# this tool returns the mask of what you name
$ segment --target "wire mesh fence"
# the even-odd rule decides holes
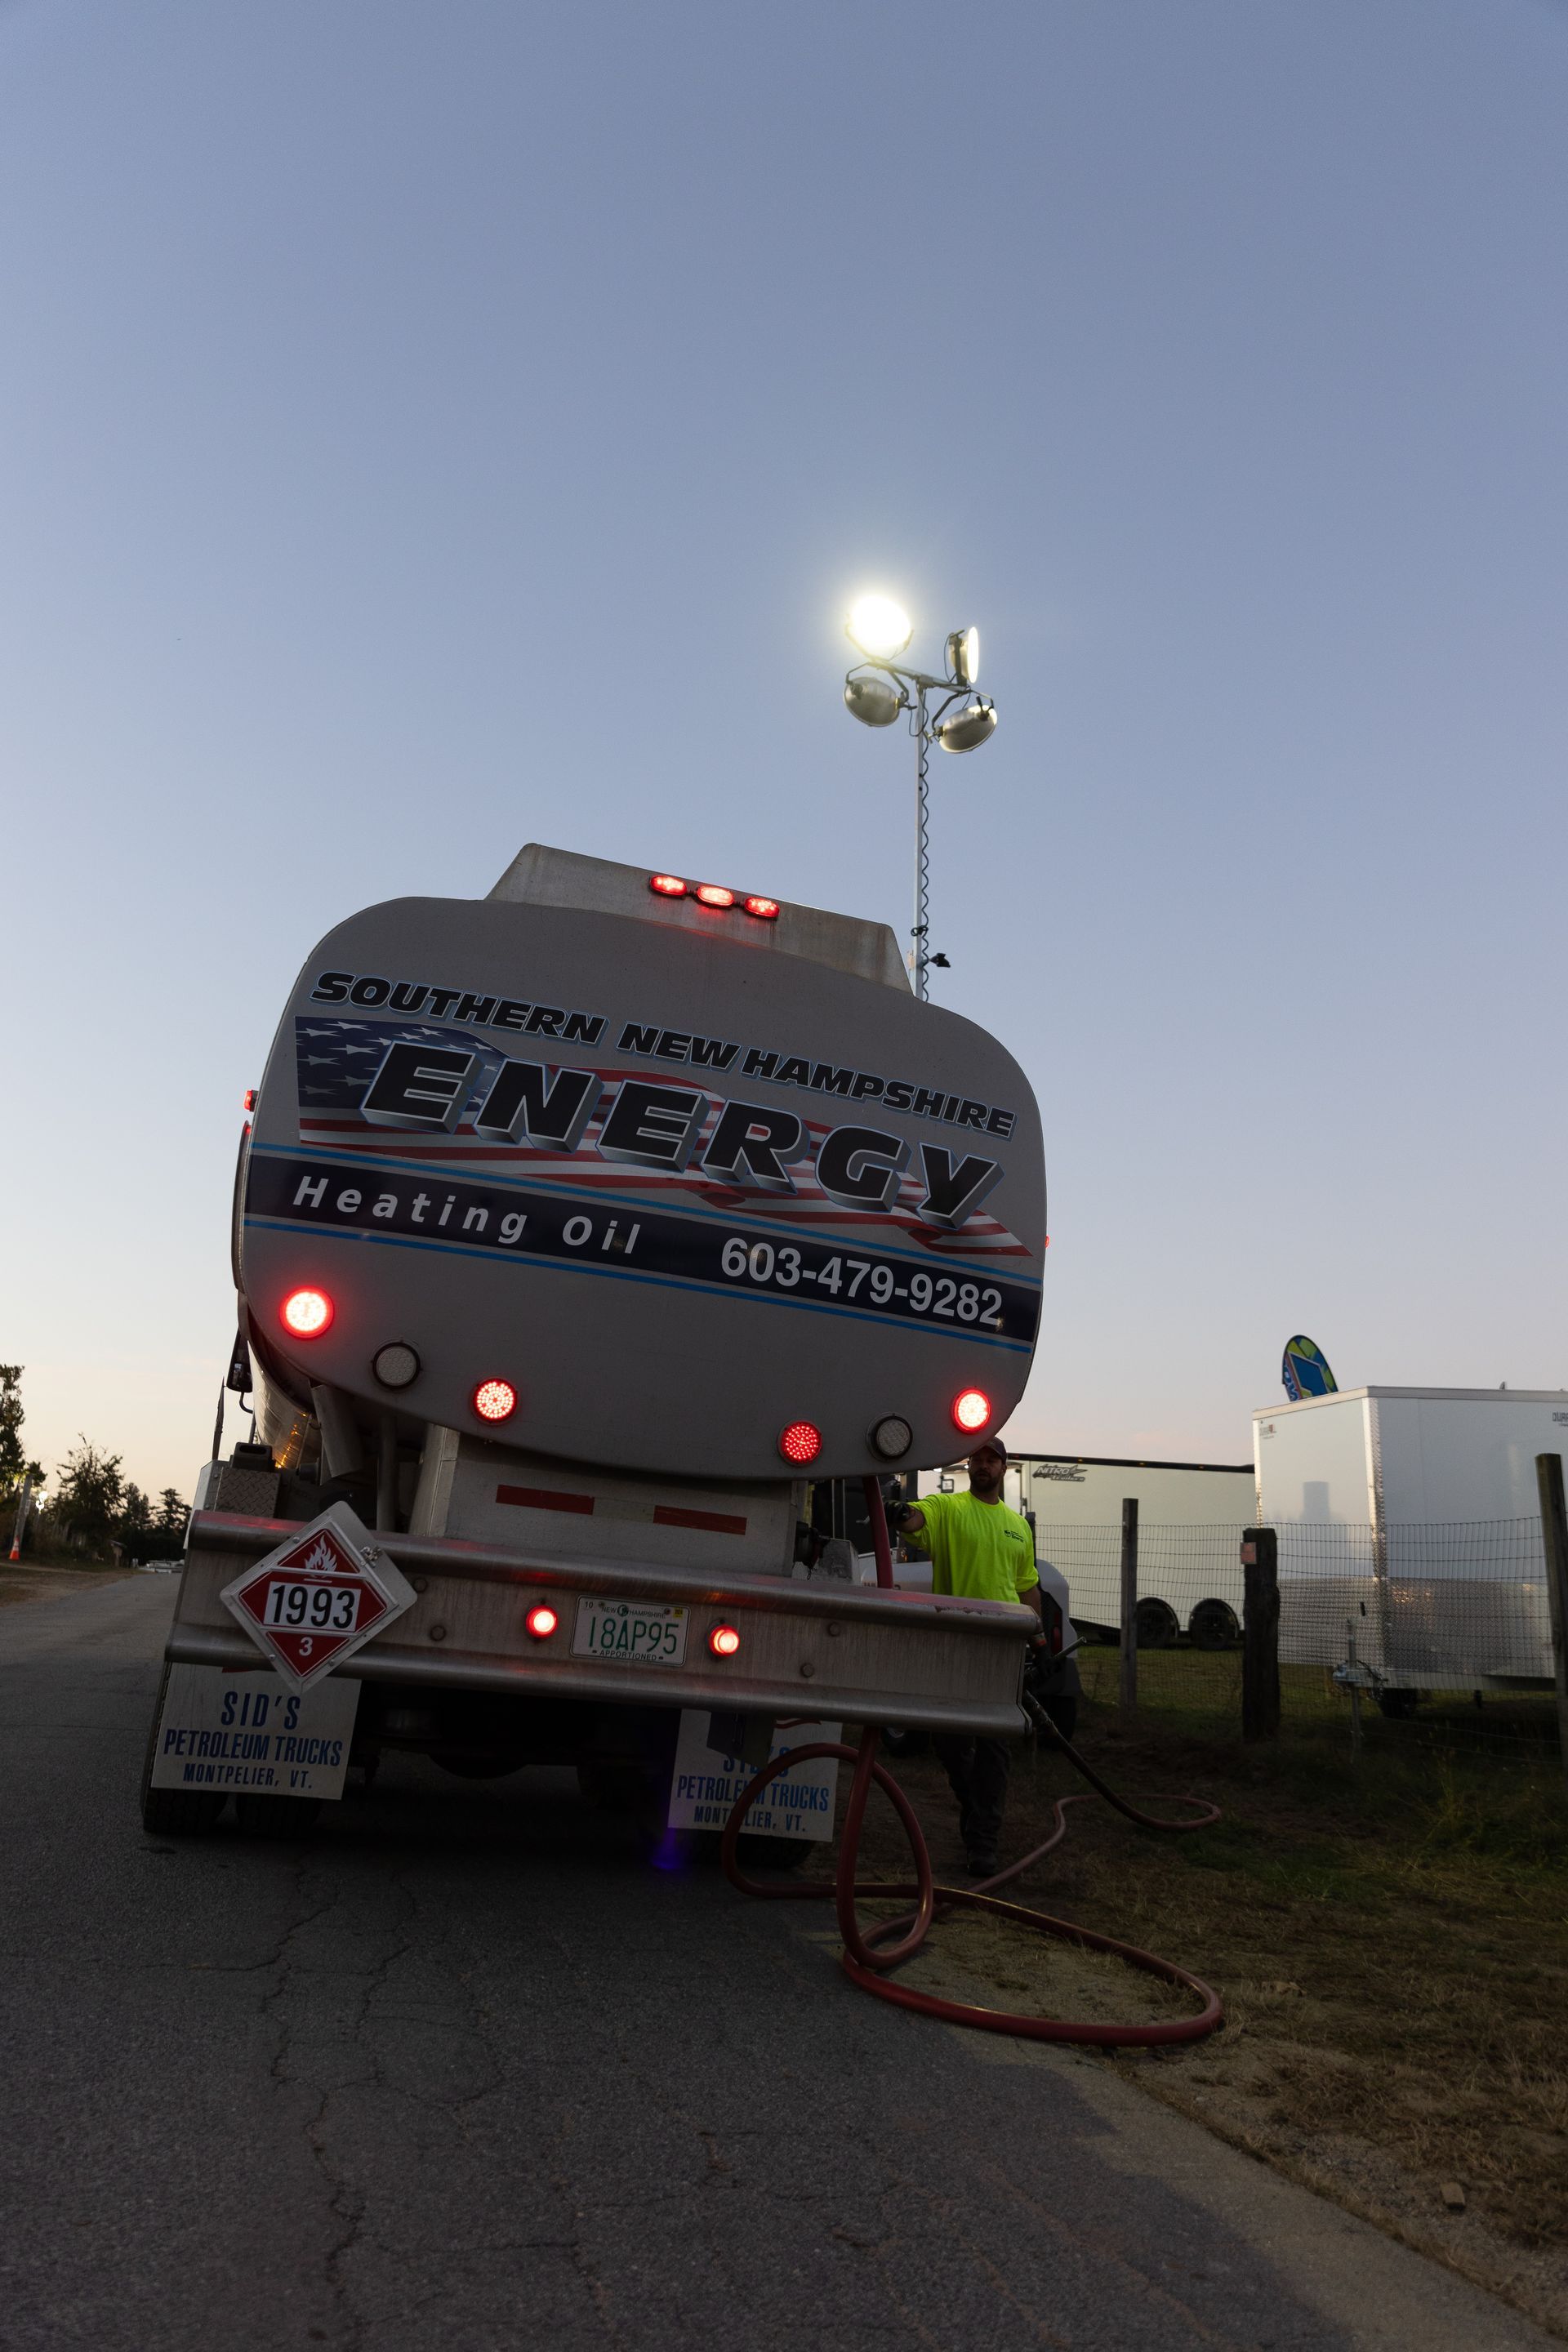
[[[1376,1736],[1419,1737],[1543,1749],[1556,1743],[1550,1612],[1540,1518],[1430,1525],[1281,1524],[1277,1528],[1280,1708],[1286,1725],[1350,1735],[1353,1710]],[[1153,1717],[1184,1718],[1194,1728],[1240,1733],[1242,1698],[1243,1527],[1142,1524],[1137,1532],[1136,1617],[1138,1707]],[[1085,1696],[1108,1706],[1119,1703],[1121,1527],[1040,1522],[1037,1549],[1067,1579]]]

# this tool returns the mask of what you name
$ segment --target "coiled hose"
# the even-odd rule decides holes
[[[1200,2040],[1224,2022],[1220,1998],[1204,1981],[1167,1959],[1053,1916],[999,1898],[994,1891],[1021,1875],[1057,1846],[1067,1833],[1067,1807],[1091,1801],[1087,1794],[1056,1799],[1052,1833],[1028,1853],[973,1889],[936,1885],[927,1843],[906,1792],[877,1758],[879,1731],[867,1726],[856,1748],[841,1742],[818,1742],[796,1748],[763,1765],[736,1799],[722,1834],[721,1855],[725,1873],[738,1890],[762,1900],[834,1900],[843,1945],[841,1966],[853,1983],[881,1999],[945,2021],[1033,2040],[1116,2047],[1169,2046]],[[938,1913],[962,1908],[988,1913],[1029,1931],[1114,1957],[1194,1995],[1203,2006],[1194,2016],[1152,2022],[1121,2024],[1032,2017],[956,2001],[897,1983],[890,1973],[919,1952]],[[753,1879],[738,1864],[738,1842],[748,1809],[776,1776],[808,1759],[827,1757],[853,1760],[855,1767],[833,1885],[770,1883]],[[859,1883],[857,1874],[866,1808],[874,1784],[887,1796],[904,1831],[916,1874],[913,1883]],[[1108,1786],[1034,1703],[1025,1699],[1033,1721],[1054,1740],[1098,1795],[1140,1826],[1182,1834],[1219,1820],[1218,1808],[1189,1796],[1164,1800],[1198,1808],[1191,1818],[1173,1821],[1152,1816],[1130,1804]],[[869,1477],[865,1482],[880,1584],[892,1586],[891,1552],[879,1484]],[[857,1904],[864,1898],[914,1899],[915,1909],[865,1930],[858,1919]]]

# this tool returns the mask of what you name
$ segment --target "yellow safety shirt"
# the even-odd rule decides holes
[[[904,1542],[931,1557],[935,1593],[1014,1603],[1038,1583],[1032,1535],[1026,1520],[1003,1503],[986,1504],[969,1492],[930,1495],[920,1498],[917,1507],[925,1517],[924,1528],[906,1534]]]

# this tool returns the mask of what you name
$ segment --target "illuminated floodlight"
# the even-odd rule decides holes
[[[977,677],[979,662],[979,633],[977,627],[972,625],[964,629],[950,634],[947,640],[947,656],[950,675],[956,685],[966,689],[973,688]]]
[[[873,660],[889,660],[904,650],[911,638],[913,624],[907,613],[896,602],[879,593],[858,597],[850,609],[847,623],[847,635],[865,656]]]

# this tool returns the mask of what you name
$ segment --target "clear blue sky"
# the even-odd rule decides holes
[[[521,5],[521,0],[269,0],[261,7],[66,0],[0,9],[0,689],[6,1000],[0,1357],[26,1363],[27,1439],[51,1465],[83,1430],[146,1485],[190,1487],[233,1328],[226,1233],[239,1108],[303,955],[343,912],[410,889],[479,896],[530,837],[908,922],[910,746],[857,728],[839,706],[848,593],[879,584],[916,611],[929,657],[947,627],[977,620],[1002,728],[982,753],[938,761],[933,845],[940,994],[1019,1052],[1045,1114],[1054,1236],[1038,1369],[1012,1434],[1054,1450],[1244,1459],[1290,1331],[1317,1337],[1343,1382],[1558,1385],[1568,1380],[1563,1286],[1568,13],[1536,0],[1036,0],[1036,5]]]

